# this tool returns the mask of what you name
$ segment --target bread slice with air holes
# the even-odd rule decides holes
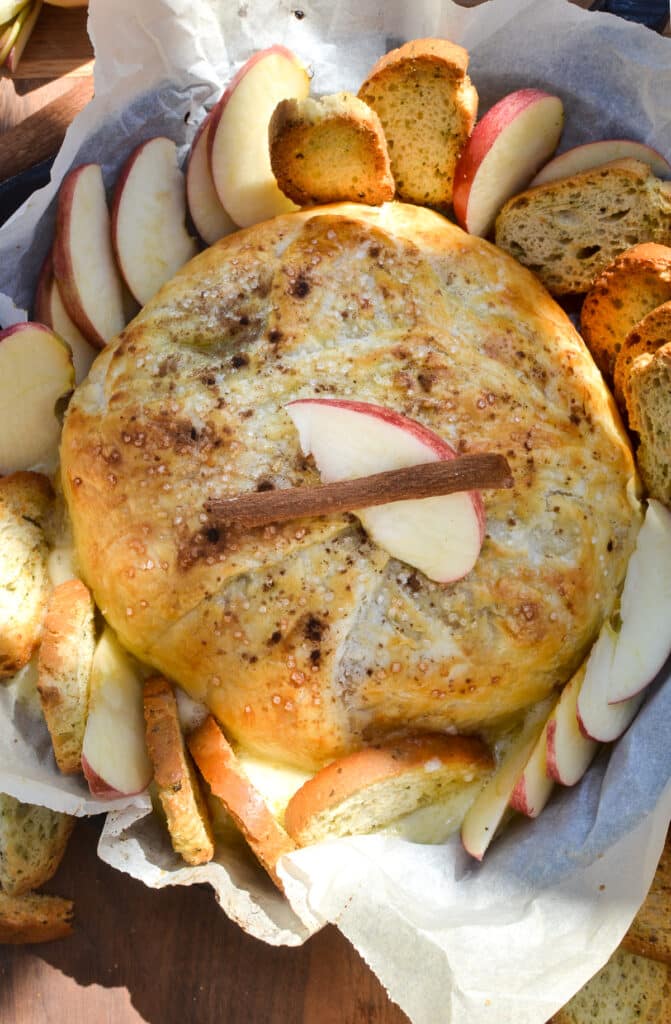
[[[662,961],[671,966],[671,834],[667,840],[649,891],[643,903],[622,942],[622,948],[631,953]]]
[[[636,422],[632,422],[628,412],[628,407],[631,401],[629,383],[631,370],[638,357],[645,354],[652,354],[666,344],[671,343],[671,300],[654,309],[641,320],[626,337],[616,357],[614,373],[614,393],[619,407],[629,420],[629,425],[632,430],[639,430]]]
[[[56,896],[39,893],[30,893],[19,896],[15,896],[0,892],[0,944],[22,944],[47,942],[68,937],[72,932],[73,901]]]
[[[671,968],[663,963],[634,955],[619,948],[605,965],[547,1024],[638,1024],[668,1024],[671,1019]]]
[[[553,295],[587,292],[601,272],[625,249],[642,242],[671,243],[671,183],[658,180],[647,165],[635,160],[628,159],[612,162],[567,178],[528,190],[508,200],[497,217],[495,228],[495,243],[534,272]]]
[[[214,854],[214,842],[208,809],[194,768],[183,739],[174,691],[169,682],[159,675],[145,680],[143,697],[147,747],[154,771],[154,779],[165,816],[173,848],[189,865],[203,864],[211,860]]]
[[[641,477],[649,496],[671,506],[671,343],[667,343],[652,354],[646,353],[637,357],[631,365],[628,376],[627,407],[630,421],[637,431],[639,440],[636,458]]]
[[[423,806],[440,801],[444,804],[452,790],[463,804],[463,788],[471,786],[473,798],[493,769],[493,760],[487,747],[475,738],[434,734],[426,734],[370,747],[338,759],[319,771],[298,790],[289,802],[285,815],[285,828],[300,846],[309,845],[330,837],[372,832]]]
[[[283,891],[283,886],[276,869],[277,861],[283,854],[291,852],[296,848],[293,841],[275,818],[261,795],[251,782],[215,719],[210,715],[204,723],[188,736],[187,741],[189,749],[213,796],[220,800],[242,833],[253,853],[278,887]]]
[[[459,155],[472,131],[477,113],[478,95],[467,74],[468,52],[445,39],[427,38],[411,41],[385,55],[376,63],[359,89],[358,96],[379,115],[387,142],[392,172],[399,198],[418,205],[429,205],[445,212],[451,206],[454,174]]]
[[[50,588],[47,564],[48,550],[44,531],[51,507],[53,496],[51,485],[45,475],[29,472],[18,472],[0,478],[0,679],[11,677],[28,662],[39,642]]]
[[[370,205],[379,205],[393,198],[394,188],[386,142],[379,118],[363,101],[347,92],[317,98],[287,99],[280,102],[272,115],[269,126],[269,139],[271,166],[281,190],[298,205],[305,206],[342,201],[360,202]]]
[[[15,896],[39,887],[51,878],[59,866],[76,819],[70,816],[44,807],[22,802],[7,794],[0,794],[0,886],[5,893]]]
[[[38,687],[43,713],[51,736],[56,762],[62,773],[75,773],[81,771],[81,756],[88,710],[90,676],[95,646],[94,613],[93,600],[88,588],[77,578],[59,584],[51,593],[44,622],[43,634],[38,657]]]
[[[601,272],[585,297],[581,311],[581,333],[606,381],[612,381],[619,352],[629,334],[648,313],[671,299],[671,247],[654,243],[643,243],[627,249]]]

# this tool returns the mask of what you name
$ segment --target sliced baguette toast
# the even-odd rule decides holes
[[[94,605],[89,589],[78,579],[70,579],[56,587],[50,595],[39,652],[38,665],[38,688],[43,712],[51,737],[56,761],[61,773],[75,773],[81,771],[81,756],[88,709],[90,676],[95,646]]]
[[[438,734],[427,734],[367,748],[336,760],[318,772],[299,789],[289,802],[285,815],[285,827],[294,840],[302,847],[330,837],[371,832],[418,808],[437,801],[445,802],[452,790],[462,799],[464,786],[473,786],[473,798],[493,768],[493,761],[488,749],[478,739]]]
[[[627,406],[630,422],[638,432],[639,443],[636,454],[638,467],[648,494],[671,507],[671,343],[667,343],[652,354],[648,353],[641,354],[633,361],[628,374]]]
[[[6,794],[0,794],[0,888],[9,895],[19,895],[39,887],[51,878],[59,866],[76,819],[68,815],[43,807],[21,802]]]
[[[216,721],[211,716],[186,739],[189,749],[202,775],[210,787],[212,795],[220,800],[239,828],[256,857],[278,887],[283,889],[276,867],[279,857],[294,850],[296,845],[275,818],[263,798],[250,781]]]
[[[170,683],[162,677],[154,676],[145,681],[144,688],[144,712],[148,753],[152,762],[158,795],[165,814],[173,848],[188,864],[195,865],[208,862],[214,856],[214,842],[208,809],[195,771],[183,739],[175,695]]]
[[[19,896],[15,896],[0,892],[0,944],[22,944],[48,942],[67,937],[72,933],[73,902],[69,900],[56,896],[39,893],[30,893]]]
[[[468,52],[445,39],[429,38],[413,40],[383,56],[374,66],[359,90],[358,96],[379,115],[387,142],[392,172],[399,198],[415,204],[432,206],[444,211],[451,206],[455,168],[461,151],[473,128],[477,112],[478,95],[467,74]]]
[[[562,295],[587,292],[604,269],[625,249],[642,242],[671,243],[671,183],[658,180],[647,165],[635,160],[628,159],[612,162],[574,176],[528,190],[510,199],[503,207],[496,220],[495,233],[496,244],[534,272],[553,295]]]
[[[585,297],[581,311],[581,333],[603,375],[608,382],[612,381],[619,353],[627,337],[647,314],[671,299],[671,247],[654,243],[643,243],[627,249],[601,272]]]
[[[272,115],[269,126],[269,138],[271,165],[280,188],[288,197],[301,206],[347,201],[378,205],[393,198],[394,188],[386,142],[379,118],[363,101],[347,92],[315,99],[287,99],[280,102]]]
[[[671,300],[654,309],[640,320],[626,338],[617,354],[613,378],[614,382],[614,393],[620,409],[627,414],[631,430],[640,430],[637,421],[632,420],[629,410],[631,404],[630,385],[629,385],[632,368],[641,355],[652,354],[665,345],[671,343]]]
[[[0,679],[11,677],[28,662],[39,642],[49,591],[49,581],[47,565],[48,551],[44,531],[53,498],[51,486],[47,478],[39,473],[18,472],[0,478]]]

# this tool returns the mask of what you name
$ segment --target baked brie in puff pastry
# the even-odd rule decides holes
[[[62,440],[62,473],[81,571],[104,615],[128,649],[208,704],[232,737],[263,756],[311,768],[393,731],[478,731],[539,700],[566,681],[582,660],[617,599],[640,521],[633,458],[608,390],[569,320],[531,274],[498,249],[425,209],[396,203],[377,208],[342,204],[289,214],[229,236],[188,263],[102,354],[69,405]],[[336,396],[388,406],[421,422],[461,452],[498,451],[508,457],[515,488],[483,492],[487,532],[476,567],[457,583],[436,584],[373,544],[351,514],[334,515],[245,530],[213,526],[204,509],[209,498],[320,482],[314,464],[303,456],[285,405],[295,398]]]

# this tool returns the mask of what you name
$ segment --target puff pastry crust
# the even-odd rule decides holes
[[[394,202],[379,208],[342,204],[301,211],[234,234],[193,259],[104,351],[69,406],[62,441],[62,473],[81,570],[103,613],[128,649],[208,703],[232,737],[265,756],[311,768],[389,733],[408,730],[477,732],[546,696],[574,672],[616,599],[640,522],[634,462],[610,394],[573,325],[533,276],[502,252],[427,210]],[[426,424],[462,452],[500,451],[509,458],[515,489],[484,494],[488,530],[479,560],[467,578],[449,585],[435,584],[373,545],[350,515],[323,517],[244,532],[213,527],[203,509],[206,499],[250,490],[315,483],[318,473],[302,454],[285,406],[292,399],[317,395],[345,397],[387,405]]]

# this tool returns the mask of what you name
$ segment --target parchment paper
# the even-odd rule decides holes
[[[216,864],[188,870],[174,857],[158,819],[146,816],[147,800],[135,800],[109,814],[98,852],[106,861],[154,886],[210,881],[224,909],[250,933],[271,942],[298,943],[328,920],[339,925],[415,1024],[541,1024],[602,965],[619,942],[649,886],[671,815],[671,688],[666,667],[630,731],[611,750],[604,750],[581,783],[572,790],[559,789],[537,822],[518,821],[490,849],[482,866],[471,861],[454,840],[440,846],[421,846],[387,834],[330,842],[285,858],[282,869],[292,910],[236,844],[219,843]],[[357,87],[378,55],[407,38],[444,34],[471,50],[470,74],[480,94],[480,114],[507,91],[533,85],[561,95],[567,122],[560,148],[611,136],[637,138],[671,155],[671,41],[608,15],[587,13],[563,0],[494,0],[471,10],[435,0],[378,4],[364,0],[290,2],[179,0],[91,0],[89,26],[96,50],[96,98],[71,127],[47,188],[34,195],[0,233],[0,320],[4,325],[26,317],[40,264],[51,241],[56,190],[67,169],[89,159],[101,162],[110,188],[121,163],[139,142],[157,133],[171,136],[184,156],[198,124],[231,75],[254,50],[282,42],[312,66],[314,94]],[[43,728],[13,697],[16,687],[30,690],[30,677],[0,693],[0,790],[78,814],[99,811],[80,785],[57,776]]]

